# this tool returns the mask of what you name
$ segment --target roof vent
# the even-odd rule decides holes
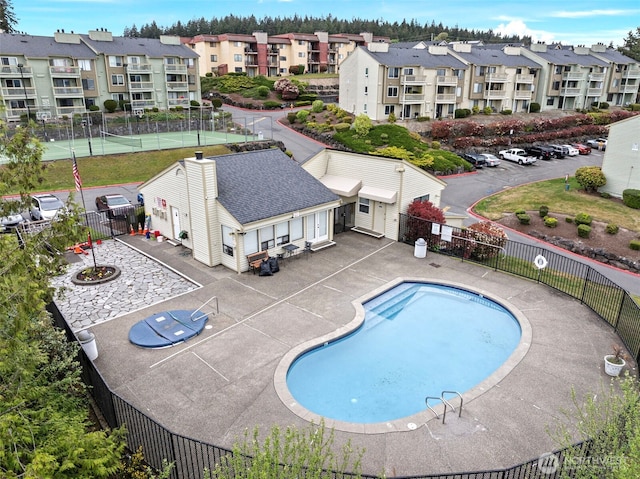
[[[196,160],[202,160],[203,158],[203,152],[201,151],[197,151],[196,150],[195,155]]]

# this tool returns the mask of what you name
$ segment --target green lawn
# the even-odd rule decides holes
[[[537,210],[543,205],[548,206],[550,212],[561,214],[574,215],[582,212],[590,214],[594,220],[609,223],[613,223],[623,228],[640,232],[640,211],[625,206],[620,200],[603,198],[597,194],[586,194],[580,187],[574,178],[570,178],[570,191],[565,190],[564,178],[533,183],[509,189],[481,200],[473,209],[476,213],[493,220],[498,220],[506,213],[513,213],[516,209]]]
[[[79,171],[84,187],[89,187],[140,182],[146,181],[180,159],[193,156],[194,148],[186,148],[182,149],[145,151],[145,152],[105,156],[77,158],[77,162]],[[56,161],[43,163],[45,169],[43,173],[44,181],[39,185],[38,190],[43,191],[70,190],[75,188],[71,160],[58,160]],[[199,147],[205,156],[211,156],[225,154],[230,152],[224,145]],[[18,192],[10,192],[14,194]]]

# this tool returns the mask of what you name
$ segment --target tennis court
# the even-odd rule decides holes
[[[201,110],[197,116],[188,111],[182,119],[152,120],[148,117],[126,116],[124,124],[121,119],[109,118],[102,113],[88,113],[84,116],[64,121],[59,120],[50,122],[45,126],[45,122],[32,124],[33,133],[41,140],[43,147],[43,161],[51,161],[72,158],[72,151],[78,157],[98,156],[146,151],[181,148],[193,148],[222,144],[245,143],[255,141],[273,139],[273,130],[272,119],[267,116],[240,116],[230,113],[218,113],[216,117],[204,115]],[[7,162],[6,158],[0,157],[0,164]]]
[[[60,141],[53,139],[44,144],[43,160],[48,161],[71,158],[71,152],[75,151],[76,157],[97,156],[155,150],[202,146],[232,143],[239,143],[258,140],[258,136],[250,134],[235,134],[231,132],[193,131],[189,132],[173,132],[124,136],[101,132],[100,136],[94,137],[64,139]]]

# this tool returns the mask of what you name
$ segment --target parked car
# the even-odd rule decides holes
[[[503,159],[511,161],[516,162],[521,165],[526,164],[532,164],[536,162],[537,158],[533,156],[528,155],[524,149],[518,148],[513,148],[509,149],[500,151],[498,155],[500,159]]]
[[[58,197],[52,194],[38,194],[32,196],[31,201],[30,218],[35,221],[44,220],[51,220],[55,218],[58,213],[65,210],[65,205]]]
[[[571,145],[567,144],[564,145],[559,145],[562,146],[567,152],[567,156],[571,157],[580,155],[578,149]]]
[[[500,160],[494,155],[490,153],[481,153],[478,155],[485,159],[486,165],[489,167],[496,167],[500,164]]]
[[[478,154],[472,153],[467,153],[462,155],[462,158],[469,162],[470,163],[476,168],[481,168],[486,165],[486,160]]]
[[[607,142],[607,138],[598,138],[594,139],[591,139],[586,142],[586,145],[592,148],[595,148],[604,151],[606,150]]]
[[[525,150],[528,155],[534,156],[539,159],[545,160],[547,161],[553,159],[555,156],[554,150],[549,147],[541,145],[534,145],[525,149]]]
[[[568,152],[567,151],[562,145],[554,144],[550,144],[552,145],[548,145],[554,152],[555,153],[555,157],[559,159],[565,158]]]
[[[95,201],[96,207],[99,212],[106,212],[109,218],[115,218],[119,217],[124,218],[130,215],[134,212],[134,207],[127,198],[120,194],[109,194],[96,197]]]
[[[592,150],[591,147],[584,144],[578,143],[572,145],[573,147],[577,149],[580,155],[586,155],[590,154]]]

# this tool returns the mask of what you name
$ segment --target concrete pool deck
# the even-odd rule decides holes
[[[537,457],[558,447],[546,431],[563,419],[562,410],[572,410],[571,388],[581,397],[610,383],[603,370],[603,357],[617,340],[611,328],[584,305],[544,285],[429,252],[426,258],[414,258],[412,246],[349,232],[336,237],[337,245],[301,258],[287,260],[273,277],[262,277],[248,273],[238,274],[221,267],[209,268],[190,258],[180,246],[149,241],[140,236],[121,238],[202,286],[169,299],[93,325],[99,356],[94,363],[113,391],[174,433],[227,448],[257,426],[264,435],[274,426],[306,428],[310,423],[295,413],[281,399],[273,382],[282,358],[305,343],[333,333],[353,321],[357,312],[352,302],[402,277],[462,284],[513,305],[531,324],[531,341],[523,355],[501,379],[480,386],[471,400],[465,401],[461,419],[449,412],[446,424],[426,412],[414,429],[402,426],[358,432],[335,431],[336,445],[350,441],[355,448],[364,448],[363,469],[365,473],[398,476],[489,470],[508,467]],[[129,328],[138,321],[160,310],[196,308],[213,296],[218,297],[219,313],[208,321],[212,327],[186,343],[168,349],[144,350],[128,342]],[[91,315],[91,303],[87,303],[86,314]]]

